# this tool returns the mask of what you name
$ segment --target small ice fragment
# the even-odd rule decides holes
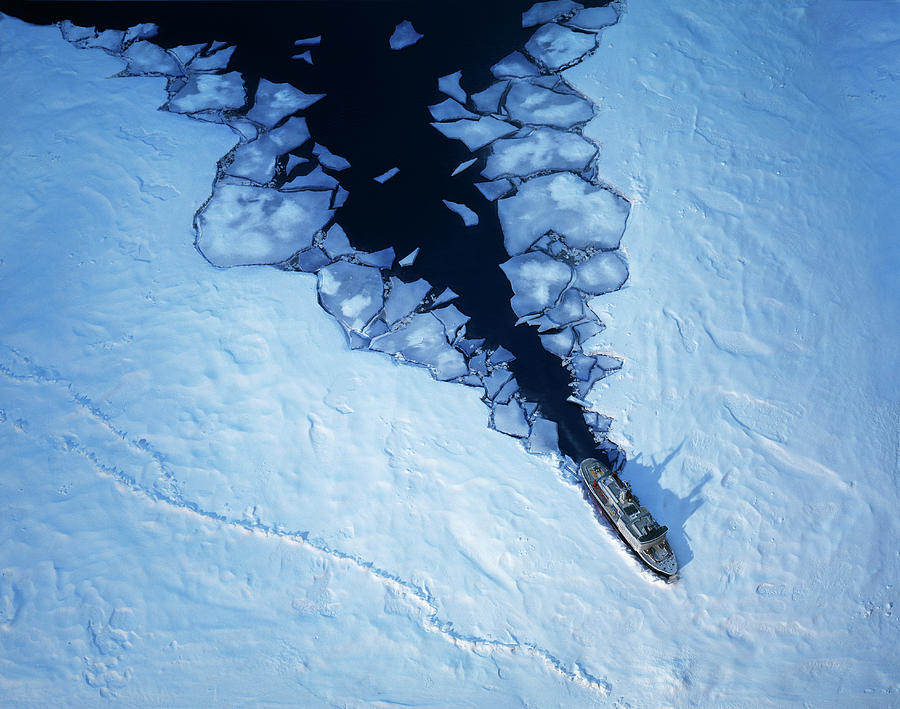
[[[554,71],[558,71],[578,61],[597,46],[597,35],[572,30],[554,23],[550,23],[539,28],[526,43],[525,47],[529,54],[545,66]]]
[[[495,366],[503,363],[507,363],[512,361],[516,358],[511,352],[501,345],[491,353],[489,362]]]
[[[237,109],[243,106],[246,100],[243,81],[241,75],[235,71],[227,74],[199,74],[191,75],[185,85],[169,102],[168,108],[171,112],[188,114],[203,110]]]
[[[195,58],[198,53],[204,49],[207,45],[206,43],[199,43],[201,44],[185,45],[180,45],[170,50],[170,52],[176,56],[180,62],[184,65],[188,64],[191,60]]]
[[[617,23],[618,19],[615,9],[611,4],[607,6],[583,9],[576,13],[572,19],[568,22],[570,25],[589,30],[598,30]]]
[[[339,185],[334,195],[332,207],[333,209],[337,209],[343,206],[349,196],[349,192]]]
[[[551,230],[561,234],[569,247],[584,248],[591,246],[604,249],[618,248],[629,211],[629,203],[608,190],[591,184],[571,173],[557,173],[531,179],[520,185],[516,194],[498,201],[498,211],[507,251],[512,255],[524,252],[543,235]]]
[[[159,28],[155,23],[142,23],[127,29],[123,41],[126,45],[136,40],[150,39],[158,34]]]
[[[318,36],[300,39],[294,41],[294,45],[298,47],[305,46],[316,46],[320,45],[322,37],[321,35]]]
[[[481,347],[482,347],[486,339],[482,338],[472,339],[461,338],[456,342],[456,347],[461,351],[468,356],[470,356]]]
[[[463,328],[470,318],[459,311],[453,304],[452,305],[431,311],[444,325],[447,336],[448,342],[452,344],[460,335],[464,334]]]
[[[528,81],[517,81],[512,85],[505,102],[506,110],[512,119],[521,123],[537,125],[542,124],[567,129],[591,119],[594,115],[593,105],[585,99],[573,94],[561,93]]]
[[[354,264],[346,261],[338,261],[318,270],[318,286],[319,298],[322,306],[349,330],[361,331],[365,326],[383,307],[383,283],[380,271],[376,268]]]
[[[296,166],[310,162],[307,158],[291,154],[288,156],[288,160],[285,169],[286,174],[290,174]]]
[[[418,246],[410,253],[405,257],[398,262],[399,266],[404,267],[412,266],[413,265],[420,250]]]
[[[292,56],[292,60],[301,60],[311,65],[313,64],[312,52],[309,50]]]
[[[466,93],[462,88],[460,84],[462,74],[460,70],[454,73],[438,78],[438,90],[447,95],[454,98],[462,104],[465,104],[467,97]]]
[[[432,307],[436,308],[453,300],[459,297],[451,288],[446,288],[441,294],[437,296],[432,304]]]
[[[287,190],[322,189],[333,190],[338,186],[337,180],[332,176],[325,173],[320,165],[316,165],[308,174],[301,174],[296,176],[291,180],[283,185],[282,189]]]
[[[541,252],[530,252],[512,258],[500,265],[510,282],[515,295],[510,299],[514,313],[520,318],[526,315],[541,313],[548,308],[554,306],[564,288],[568,286],[571,279],[571,270],[569,266]]]
[[[123,57],[129,63],[126,73],[134,75],[141,74],[181,76],[183,72],[176,59],[159,46],[146,41],[137,41],[129,46],[123,53]]]
[[[332,259],[323,251],[319,247],[314,247],[303,251],[298,254],[298,264],[303,272],[312,273],[317,271],[321,268],[331,263]]]
[[[475,185],[488,201],[493,201],[508,194],[513,188],[513,183],[508,179],[504,178],[490,182],[476,183]]]
[[[335,223],[327,230],[323,245],[324,249],[333,259],[345,255],[355,253],[355,249],[351,245],[346,233],[340,225]]]
[[[458,165],[451,174],[451,176],[455,176],[468,168],[474,164],[477,160],[477,158],[473,158],[463,162]]]
[[[614,252],[600,252],[575,267],[576,275],[575,286],[583,292],[593,295],[599,295],[617,290],[624,284],[628,276],[628,268],[620,256]]]
[[[385,334],[373,339],[370,345],[371,349],[402,356],[405,360],[429,366],[438,380],[449,380],[466,375],[468,371],[464,356],[447,343],[443,324],[430,313],[416,313],[407,326],[399,330]]]
[[[554,333],[540,334],[541,343],[545,350],[562,358],[568,357],[571,352],[574,345],[574,334],[571,328],[568,327]]]
[[[566,171],[579,172],[584,170],[597,153],[597,147],[585,139],[581,135],[548,127],[539,127],[524,137],[513,136],[496,141],[492,146],[491,153],[481,174],[488,179],[494,179],[505,174],[526,177],[540,171]]]
[[[441,102],[428,107],[433,118],[437,121],[446,121],[464,118],[477,119],[478,115],[468,110],[460,103],[454,99],[448,98]]]
[[[522,15],[522,27],[525,28],[544,23],[551,22],[569,13],[583,9],[583,5],[572,0],[550,0],[543,2],[539,2],[534,5]]]
[[[220,71],[226,68],[236,48],[233,44],[206,56],[199,56],[194,58],[189,64],[188,68],[190,72],[213,71]]]
[[[528,438],[527,445],[530,452],[535,454],[558,453],[558,432],[556,423],[538,416],[532,425],[531,433]]]
[[[316,143],[313,149],[313,153],[325,167],[337,171],[342,171],[350,167],[350,162],[344,158],[331,153],[326,147]]]
[[[399,172],[399,168],[393,167],[380,175],[373,178],[376,182],[383,184],[389,180],[393,177]]]
[[[63,38],[69,42],[73,43],[89,39],[94,37],[96,32],[94,27],[84,27],[76,25],[67,19],[59,23],[59,28]],[[129,41],[136,37],[128,37]]]
[[[509,84],[509,81],[501,81],[493,84],[488,88],[472,96],[473,103],[477,111],[484,113],[498,113],[501,99]]]
[[[215,40],[211,42],[209,51],[214,52],[227,46],[227,41]]]
[[[246,114],[248,118],[272,129],[285,117],[308,107],[325,96],[325,94],[307,94],[287,83],[274,83],[261,78],[256,92],[253,108]]]
[[[363,252],[359,252],[355,255],[362,263],[382,269],[389,269],[395,260],[395,253],[393,247],[389,247],[378,251],[369,253]]]
[[[515,133],[518,129],[514,126],[490,116],[472,120],[459,120],[443,123],[431,123],[432,126],[449,138],[457,139],[463,142],[470,151],[475,151],[499,138]]]
[[[493,408],[493,425],[496,430],[518,438],[526,438],[529,434],[529,428],[526,420],[524,411],[518,401],[514,400],[507,404],[496,404]]]
[[[422,302],[424,298],[431,289],[431,285],[423,279],[419,279],[411,283],[406,283],[395,277],[390,277],[391,289],[385,305],[385,317],[389,325],[393,325],[414,311]]]
[[[230,266],[279,263],[290,257],[294,253],[311,245],[314,235],[332,218],[333,212],[329,207],[330,193],[317,191],[283,192],[259,187],[219,184],[215,190],[211,199],[197,217],[197,245],[206,258],[216,266]]]
[[[405,20],[397,25],[389,40],[389,43],[392,50],[400,50],[415,44],[424,36],[416,31],[410,21]]]
[[[447,200],[442,200],[446,207],[461,217],[465,226],[469,227],[477,225],[479,222],[479,218],[477,214],[467,206],[463,204],[454,202]]]
[[[498,78],[521,78],[541,75],[539,69],[520,52],[515,51],[502,59],[491,68],[492,74]]]

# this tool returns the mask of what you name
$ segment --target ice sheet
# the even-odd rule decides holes
[[[528,53],[544,66],[553,71],[558,71],[579,61],[597,46],[597,37],[592,33],[586,33],[564,27],[554,23],[550,23],[539,28],[528,41],[525,46]]]
[[[247,114],[248,118],[261,124],[270,129],[277,125],[283,118],[308,107],[325,96],[325,94],[307,94],[287,83],[274,83],[262,78],[259,82],[254,101],[254,105]]]
[[[448,137],[457,139],[463,142],[469,150],[474,151],[479,149],[499,138],[515,132],[518,128],[488,115],[475,120],[460,120],[443,123],[432,123],[431,125]]]
[[[215,191],[211,200],[198,215],[198,247],[207,259],[216,266],[225,267],[242,265],[280,263],[297,251],[311,245],[315,233],[331,219],[334,211],[329,208],[330,192],[317,191],[283,192],[266,188],[220,184]]]
[[[629,203],[606,189],[593,185],[570,173],[558,173],[534,178],[523,183],[516,194],[498,201],[498,211],[504,235],[504,243],[509,254],[514,255],[525,251],[544,234],[550,230],[562,235],[569,246],[582,249],[588,247],[611,249],[618,247],[629,211]]]
[[[524,124],[549,125],[567,129],[590,120],[594,115],[594,109],[591,103],[582,97],[558,92],[525,80],[513,81],[504,103],[511,119]]]
[[[525,137],[513,137],[497,140],[493,145],[485,168],[481,174],[488,179],[495,179],[504,175],[514,175],[526,177],[540,171],[568,171],[579,172],[584,170],[597,153],[597,147],[577,134],[541,126]]]
[[[509,81],[498,81],[483,91],[473,94],[472,99],[474,105],[477,110],[483,113],[495,113],[499,111],[500,101],[509,84]]]
[[[383,282],[380,270],[373,267],[354,264],[346,261],[338,261],[318,271],[318,292],[321,305],[349,330],[360,332],[370,320],[380,312],[384,304]]]
[[[180,113],[191,113],[203,110],[237,109],[244,105],[246,98],[242,76],[236,72],[231,72],[227,74],[195,74],[190,76],[185,85],[169,102],[169,110]]]
[[[410,21],[404,20],[396,26],[389,40],[389,44],[392,50],[400,50],[415,44],[424,36],[416,31]]]
[[[509,280],[514,292],[511,302],[513,310],[518,317],[539,313],[555,305],[562,291],[568,286],[573,274],[569,266],[541,252],[532,252],[512,257],[500,266]]]
[[[460,216],[465,226],[469,227],[477,225],[479,222],[479,218],[476,212],[475,212],[465,204],[457,203],[447,200],[442,200],[445,206],[452,211]]]

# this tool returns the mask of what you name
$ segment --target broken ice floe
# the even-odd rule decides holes
[[[455,176],[459,174],[467,169],[473,165],[477,160],[476,158],[472,158],[461,163],[455,168],[451,174],[451,176]]]
[[[513,190],[513,183],[507,178],[487,182],[477,183],[475,185],[488,201],[494,201],[499,198],[508,194]]]
[[[465,104],[467,99],[466,93],[462,88],[460,84],[462,75],[460,70],[456,72],[439,78],[438,81],[438,90],[447,95],[457,100],[460,104]]]
[[[287,122],[252,141],[242,144],[235,149],[231,164],[226,167],[226,174],[250,180],[260,184],[266,184],[273,178],[276,166],[276,159],[281,155],[291,151],[302,145],[311,137],[305,119],[298,117],[292,117]]]
[[[539,125],[549,125],[567,129],[590,120],[594,115],[594,107],[586,98],[570,93],[562,93],[527,80],[514,81],[507,95],[504,104],[511,119],[522,124]]]
[[[316,143],[312,152],[326,168],[337,171],[342,171],[350,168],[350,162],[344,158],[331,153],[326,147]]]
[[[592,30],[598,30],[616,23],[618,19],[615,8],[611,5],[600,7],[583,9],[577,12],[572,18],[567,21],[569,25],[583,29]]]
[[[544,66],[553,71],[558,71],[579,61],[587,54],[596,48],[598,39],[595,34],[566,28],[554,23],[550,23],[542,26],[534,33],[525,46],[528,53]]]
[[[298,47],[307,46],[316,46],[320,45],[322,39],[322,35],[317,35],[319,36],[298,39],[294,41],[294,45]]]
[[[578,134],[547,127],[539,127],[523,137],[515,136],[494,141],[485,169],[480,173],[486,178],[493,179],[506,175],[515,175],[525,177],[543,171],[561,171],[582,172],[597,154],[596,146]]]
[[[549,0],[544,2],[538,2],[522,14],[522,27],[525,28],[553,21],[582,9],[583,5],[573,0]]]
[[[243,81],[240,74],[236,72],[225,74],[197,74],[190,77],[184,85],[169,102],[169,110],[178,113],[193,113],[204,110],[210,110],[237,109],[244,105],[246,99]]]
[[[402,259],[398,261],[398,264],[403,267],[408,267],[413,265],[421,248],[417,247],[409,254]]]
[[[300,60],[305,62],[311,65],[314,63],[311,50],[308,50],[301,53],[292,56],[292,60]]]
[[[428,107],[433,118],[437,121],[449,121],[464,118],[477,119],[478,115],[468,110],[458,101],[452,98],[448,98],[441,102]]]
[[[515,51],[495,64],[491,69],[492,74],[498,78],[520,78],[540,75],[539,69],[520,52]]]
[[[440,122],[430,124],[447,137],[457,139],[463,142],[469,150],[474,151],[479,149],[499,138],[517,132],[517,127],[490,116],[486,116],[473,120],[464,119],[448,122]]]
[[[280,263],[296,252],[311,245],[315,234],[332,218],[333,211],[330,207],[330,192],[322,191],[284,192],[251,186],[220,184],[210,200],[197,216],[197,245],[206,258],[216,266],[227,266]]]
[[[499,81],[482,91],[472,95],[472,100],[475,107],[479,112],[488,114],[497,113],[500,109],[500,103],[503,96],[510,83],[509,81]]]
[[[460,216],[465,226],[469,227],[477,225],[479,222],[479,217],[473,210],[464,204],[454,202],[447,200],[441,200],[447,208]]]
[[[628,269],[621,257],[613,252],[601,252],[578,264],[575,269],[576,273],[575,286],[581,291],[587,294],[598,295],[611,292],[619,289],[627,279]]]
[[[253,106],[247,114],[247,118],[271,129],[284,118],[308,107],[326,95],[323,94],[307,94],[289,84],[283,83],[279,84],[270,82],[265,79],[260,79],[257,89]]]
[[[384,314],[387,324],[393,327],[396,323],[412,313],[422,302],[431,289],[431,285],[422,278],[410,283],[406,283],[395,277],[390,277],[390,291],[385,306]]]
[[[430,367],[438,379],[445,380],[453,379],[465,375],[468,371],[465,357],[448,342],[444,325],[433,313],[417,313],[405,327],[400,330],[381,335],[373,339],[370,348],[375,350],[402,356],[406,360]]]
[[[383,184],[389,180],[393,177],[399,172],[399,168],[393,167],[381,174],[373,178],[373,180],[379,183]]]
[[[571,283],[572,271],[569,266],[541,252],[530,252],[512,258],[500,266],[511,283],[514,295],[511,301],[513,310],[518,317],[537,314],[554,305],[562,292]]]
[[[389,44],[392,50],[400,50],[406,48],[415,44],[424,36],[416,31],[410,21],[404,20],[396,26],[389,40]]]
[[[179,76],[183,74],[182,70],[176,59],[160,47],[147,41],[141,40],[133,43],[123,52],[122,57],[128,62],[128,67],[123,73],[127,75],[162,75]]]

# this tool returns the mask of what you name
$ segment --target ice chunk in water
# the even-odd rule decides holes
[[[513,361],[515,357],[512,353],[503,346],[500,346],[490,354],[490,363],[495,366],[499,364],[506,363]]]
[[[393,247],[388,247],[379,251],[369,253],[363,252],[357,252],[356,256],[362,263],[382,269],[389,269],[395,259],[395,253]]]
[[[318,275],[318,289],[320,302],[324,308],[349,330],[361,331],[370,320],[382,309],[384,301],[383,282],[379,269],[355,264],[345,261],[338,261],[319,270]]]
[[[285,169],[286,174],[290,174],[296,166],[307,163],[310,161],[306,158],[295,155],[289,154]]]
[[[309,50],[300,53],[292,56],[292,60],[302,60],[308,64],[312,65],[314,62],[311,51]]]
[[[586,33],[574,30],[552,23],[540,27],[527,42],[525,47],[529,54],[545,66],[552,70],[557,71],[578,61],[597,46],[597,35],[590,33]]]
[[[463,162],[458,165],[451,174],[451,176],[455,176],[460,173],[464,171],[474,164],[477,160],[477,158],[473,158]]]
[[[140,23],[126,30],[124,40],[123,40],[126,45],[136,40],[140,40],[149,39],[156,36],[159,30],[158,26],[154,23]]]
[[[393,177],[399,172],[399,168],[393,167],[380,175],[373,178],[376,182],[383,184],[389,180]]]
[[[424,36],[416,31],[410,21],[405,20],[397,25],[389,40],[389,44],[392,50],[400,50],[413,45],[419,41]]]
[[[472,96],[473,102],[477,110],[483,113],[495,113],[499,111],[500,101],[509,84],[509,81],[500,81],[493,84],[488,88]]]
[[[327,230],[323,245],[325,251],[333,258],[337,258],[343,255],[347,255],[355,253],[355,249],[352,247],[344,229],[338,224],[334,224]]]
[[[123,45],[124,31],[109,29],[99,33],[96,37],[86,39],[83,44],[87,47],[99,48],[106,49],[114,53],[119,53]]]
[[[538,68],[520,52],[514,51],[496,64],[491,69],[492,74],[498,78],[519,78],[535,76],[539,76],[540,72]]]
[[[312,152],[326,168],[337,171],[342,171],[350,167],[349,161],[342,157],[336,155],[320,144],[316,143]]]
[[[399,266],[404,267],[412,266],[417,258],[420,248],[418,247],[413,250],[413,251],[398,262]]]
[[[323,251],[318,246],[299,252],[297,259],[299,267],[305,272],[312,273],[329,264],[333,260]]]
[[[186,45],[181,45],[173,48],[169,51],[175,55],[182,64],[187,64],[201,51],[207,46],[206,43],[198,43],[200,44]]]
[[[628,278],[628,268],[620,256],[613,252],[600,252],[576,266],[576,277],[575,286],[584,293],[598,295],[614,291],[621,287]]]
[[[146,41],[137,41],[127,48],[122,56],[128,61],[128,67],[125,73],[134,75],[141,74],[147,74],[176,76],[181,76],[183,73],[176,59],[159,46]]]
[[[59,28],[64,38],[68,41],[73,43],[92,38],[95,34],[95,27],[85,27],[76,25],[67,19],[59,23]]]
[[[458,336],[464,334],[463,326],[471,319],[459,311],[453,304],[449,306],[431,311],[444,325],[448,341],[454,343]]]
[[[395,277],[390,277],[391,289],[385,305],[385,318],[387,322],[391,326],[414,311],[431,289],[431,285],[423,279],[419,279],[411,283],[406,283]]]
[[[513,310],[518,317],[539,313],[555,305],[562,291],[568,286],[571,279],[571,270],[569,266],[541,252],[532,252],[511,258],[500,266],[509,280],[514,293],[511,303]]]
[[[485,341],[484,338],[473,339],[460,338],[455,345],[456,347],[468,356],[470,356],[483,345]]]
[[[272,179],[275,169],[275,160],[279,155],[292,151],[307,141],[310,136],[305,119],[298,117],[292,117],[283,125],[256,139],[238,147],[235,152],[233,162],[226,169],[227,174],[237,177],[242,177],[263,184]]]
[[[517,381],[512,377],[499,391],[494,399],[495,403],[501,404],[505,404],[509,403],[512,397],[519,389]]]
[[[577,27],[590,30],[598,30],[604,27],[612,25],[616,23],[618,19],[614,6],[608,5],[607,6],[584,9],[576,13],[572,19],[568,21],[568,24]]]
[[[442,200],[445,205],[449,209],[461,217],[465,226],[469,227],[477,225],[479,222],[479,217],[474,211],[464,204],[454,202],[447,200]]]
[[[508,179],[505,178],[488,182],[474,184],[488,201],[493,201],[508,194],[513,188],[513,183]]]
[[[428,107],[433,118],[438,121],[446,121],[464,118],[477,119],[478,115],[470,111],[454,99],[448,98],[441,102]]]
[[[491,180],[505,174],[517,175],[524,177],[540,171],[582,171],[596,155],[597,147],[578,134],[547,127],[539,127],[525,137],[512,137],[498,140],[494,143],[485,168],[481,174]]]
[[[432,304],[432,308],[436,308],[453,300],[459,297],[451,288],[446,288],[441,294],[437,296]]]
[[[320,45],[322,37],[321,35],[313,37],[299,39],[294,41],[294,45],[298,47],[305,46],[316,46]]]
[[[170,101],[168,106],[169,110],[178,113],[192,113],[206,109],[216,110],[241,108],[244,104],[246,99],[243,82],[240,74],[236,72],[231,72],[227,74],[200,74],[192,75],[184,86]]]
[[[188,67],[190,72],[213,71],[220,71],[225,69],[236,48],[235,46],[228,46],[206,56],[196,56],[190,63]]]
[[[499,393],[502,389],[512,378],[512,373],[504,369],[498,369],[483,378],[486,394],[488,399],[493,400]]]
[[[557,173],[531,179],[520,185],[516,194],[498,201],[498,211],[504,235],[504,242],[509,255],[523,253],[544,234],[552,230],[564,236],[566,242],[570,247],[583,248],[590,246],[606,249],[616,249],[622,236],[629,210],[628,202],[605,189],[591,184],[571,173]]]
[[[461,71],[438,78],[438,89],[443,93],[457,100],[462,104],[465,104],[467,97],[466,93],[461,87],[460,83],[462,75]]]
[[[550,22],[569,13],[582,9],[583,5],[572,0],[549,0],[544,2],[539,2],[535,4],[528,10],[522,14],[522,28]]]
[[[449,380],[465,375],[468,371],[464,356],[457,350],[451,347],[447,341],[443,324],[430,313],[419,313],[414,315],[408,325],[400,330],[382,335],[373,339],[370,345],[371,349],[402,356],[406,360],[428,366],[439,380]]]
[[[538,416],[532,425],[531,433],[528,438],[527,445],[530,452],[537,454],[554,453],[558,453],[558,431],[556,423]]]
[[[516,399],[507,404],[497,404],[493,406],[493,425],[495,429],[503,433],[520,438],[526,438],[529,434],[529,427],[525,417],[525,413],[522,407]]]
[[[286,83],[273,83],[265,79],[260,79],[256,94],[253,108],[246,114],[248,118],[261,124],[268,128],[272,128],[285,117],[308,107],[325,96],[325,94],[307,94]]]
[[[320,165],[318,165],[307,174],[296,176],[281,188],[285,190],[320,189],[332,190],[338,186],[337,180],[332,176],[325,173]]]
[[[448,137],[460,140],[473,152],[501,137],[512,134],[517,131],[516,127],[492,117],[482,117],[477,120],[460,120],[444,123],[431,123],[432,126]]]
[[[211,200],[198,215],[198,247],[210,262],[217,266],[227,266],[280,263],[298,251],[311,246],[314,234],[331,219],[333,212],[329,207],[330,192],[310,191],[286,193],[271,189],[237,185],[220,184],[216,189]]]
[[[594,114],[593,105],[582,97],[566,93],[561,93],[525,80],[513,82],[505,102],[505,106],[511,119],[526,124],[542,124],[567,129],[591,119]]]

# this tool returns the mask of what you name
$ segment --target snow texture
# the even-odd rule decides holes
[[[235,151],[232,162],[226,169],[227,174],[237,177],[241,177],[263,185],[274,177],[276,158],[299,147],[311,137],[304,118],[292,117],[282,125],[252,141],[239,146]]]
[[[415,44],[424,36],[416,31],[410,21],[404,20],[396,26],[389,40],[389,44],[392,50],[400,50],[406,48]]]

